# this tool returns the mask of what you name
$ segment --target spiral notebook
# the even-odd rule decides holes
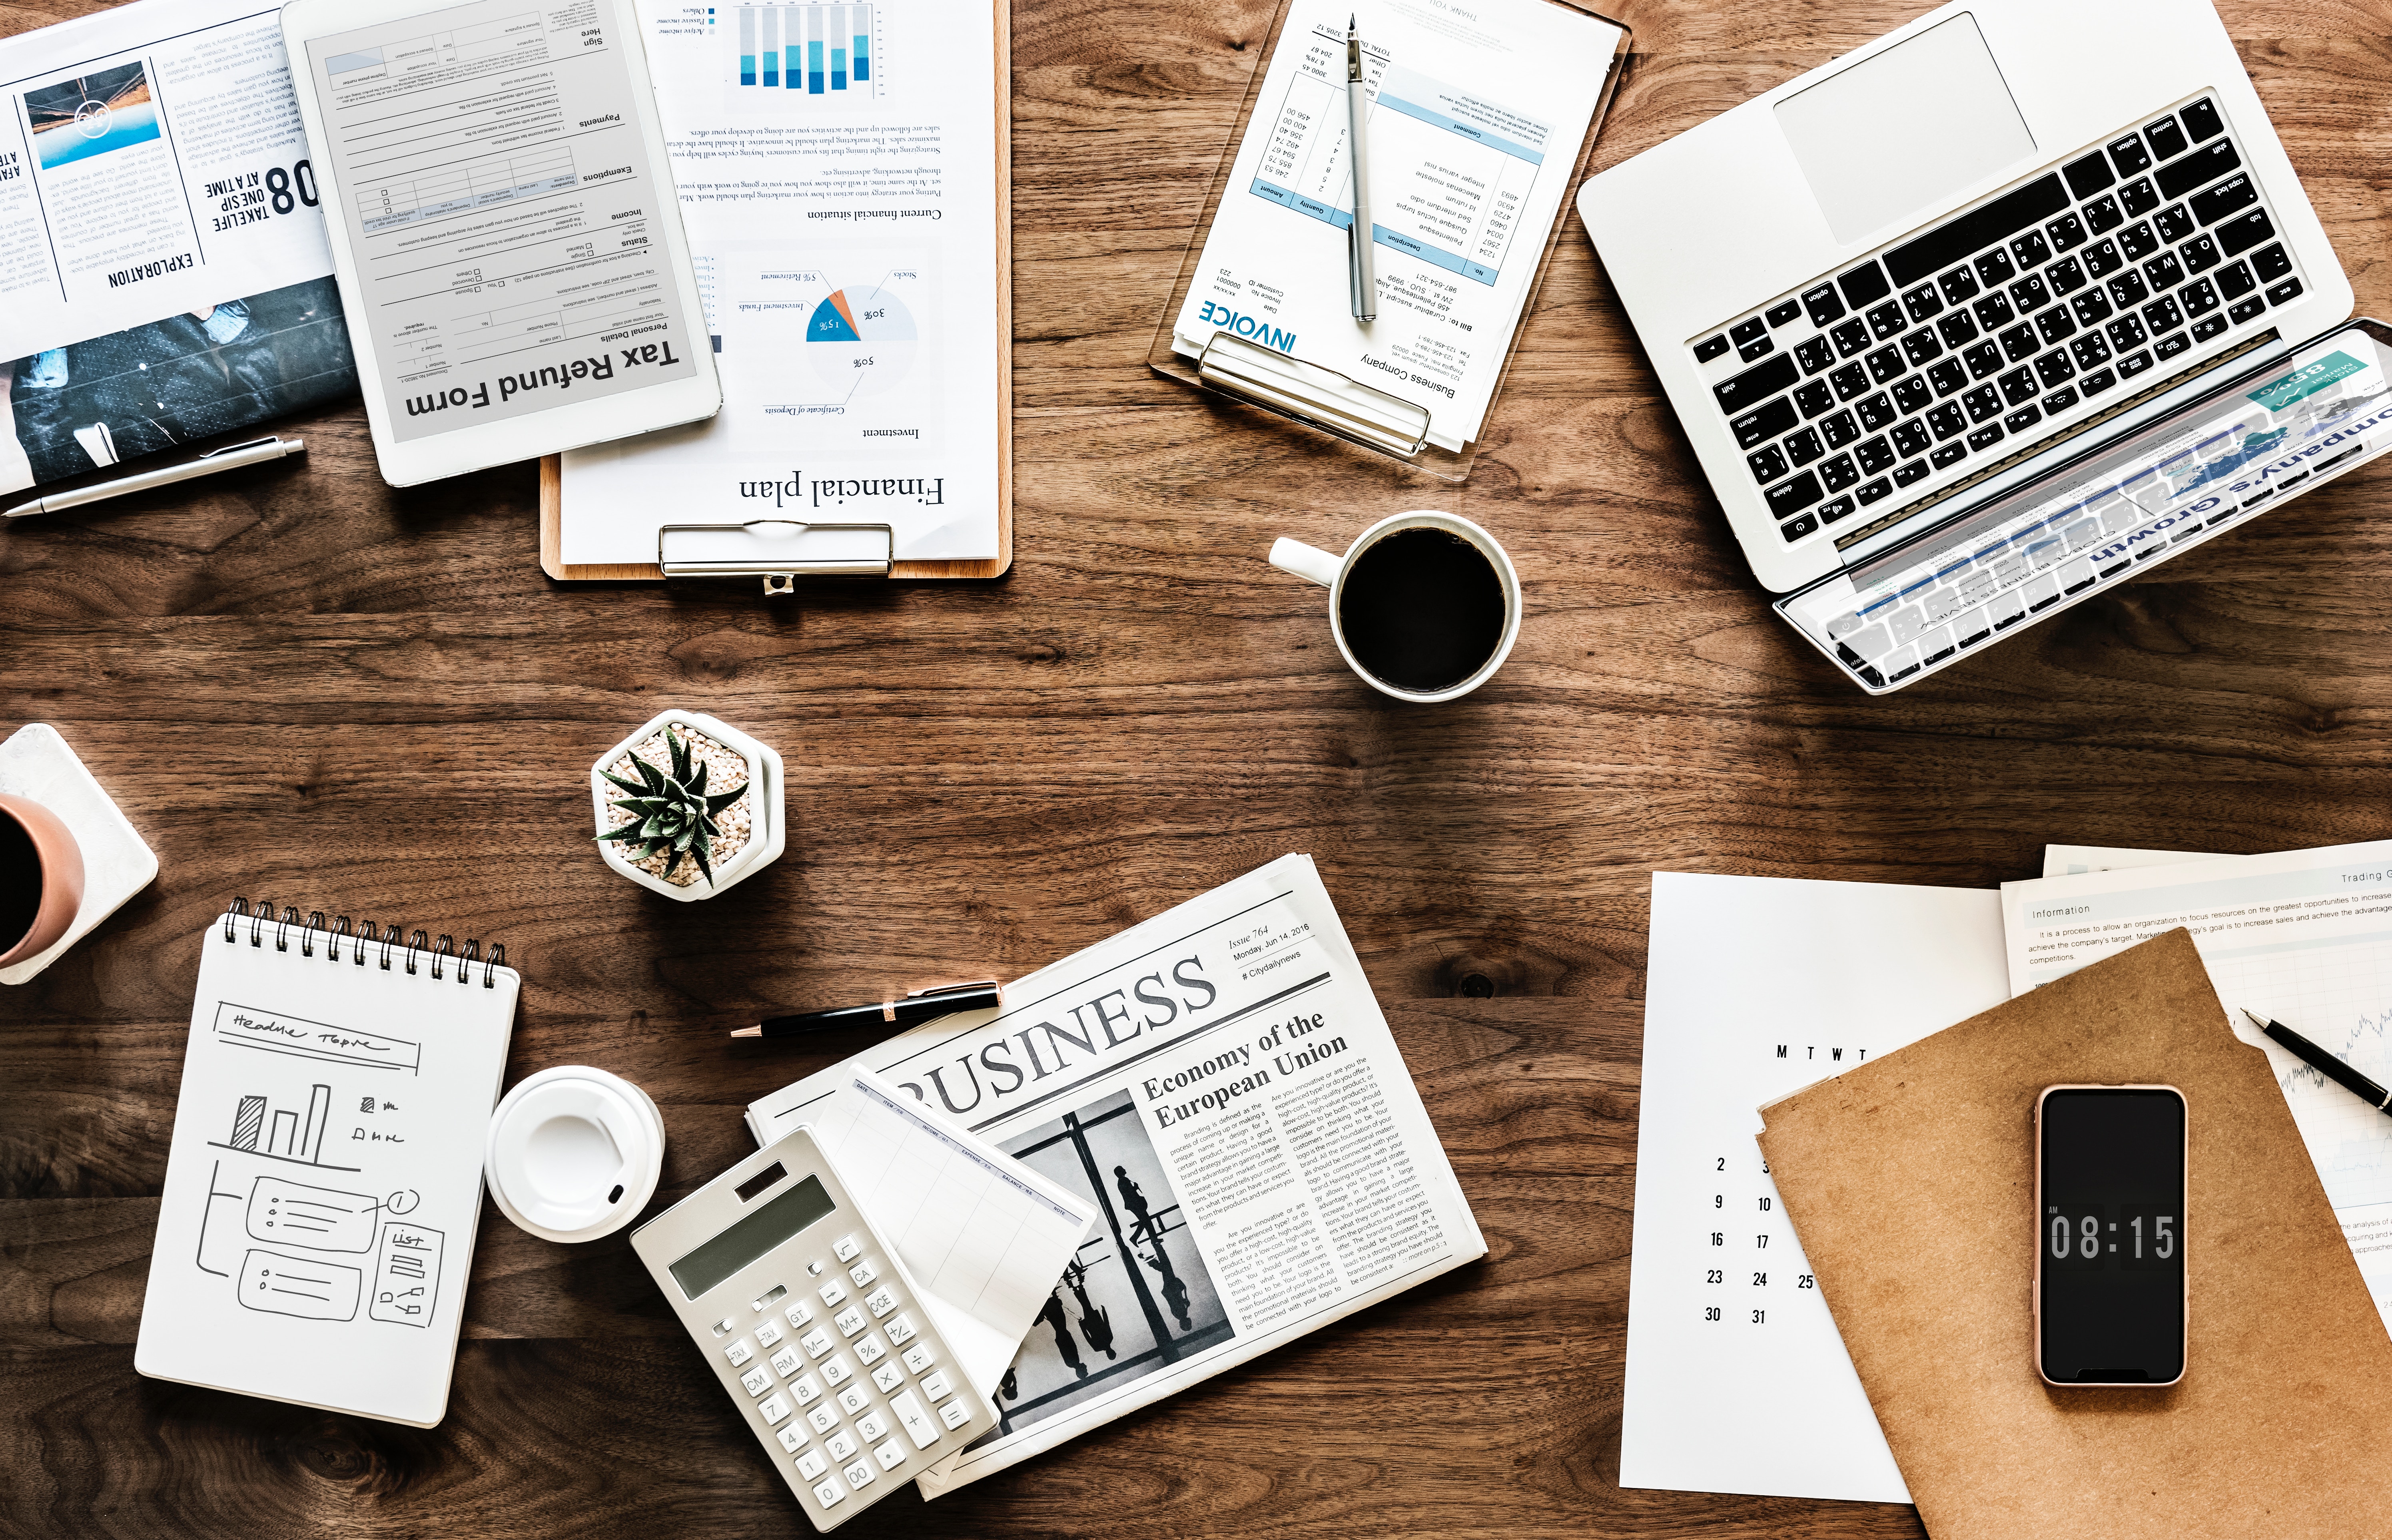
[[[135,1365],[144,1376],[427,1428],[445,1414],[481,1197],[485,1129],[500,1090],[520,983],[502,949],[415,930],[237,900],[206,935]]]

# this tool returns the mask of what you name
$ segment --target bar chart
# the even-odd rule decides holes
[[[877,95],[876,66],[880,63],[876,31],[877,6],[869,4],[742,5],[737,11],[737,78],[740,87],[801,91],[809,95],[843,94],[850,97]]]
[[[272,1107],[266,1094],[242,1094],[237,1098],[228,1140],[209,1141],[213,1146],[334,1171],[354,1171],[358,1168],[335,1165],[323,1159],[323,1146],[331,1120],[331,1086],[319,1083],[309,1087],[309,1100],[304,1112],[292,1107]]]

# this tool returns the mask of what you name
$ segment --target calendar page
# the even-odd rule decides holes
[[[1911,1500],[1757,1147],[1760,1106],[2006,1001],[1999,894],[1988,891],[1659,873],[1654,875],[1620,1473],[1622,1486],[1889,1502]]]

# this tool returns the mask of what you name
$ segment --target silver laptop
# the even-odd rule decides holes
[[[1870,692],[1899,688],[2005,637],[2392,445],[2381,429],[2391,331],[2349,321],[2353,292],[2215,11],[2205,0],[1966,0],[1944,7],[1588,180],[1577,198],[1581,216],[1752,566],[1793,627]]]

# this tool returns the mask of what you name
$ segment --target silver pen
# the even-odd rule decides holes
[[[188,462],[73,490],[51,494],[0,512],[0,519],[9,520],[53,512],[304,451],[304,441],[272,435],[207,452]]]
[[[1346,40],[1350,158],[1353,191],[1352,225],[1349,229],[1349,271],[1353,317],[1366,322],[1375,320],[1375,282],[1372,231],[1368,201],[1368,180],[1365,134],[1368,102],[1357,15],[1349,14],[1349,29]]]

